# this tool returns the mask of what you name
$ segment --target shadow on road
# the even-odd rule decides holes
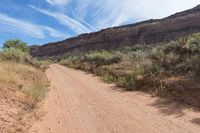
[[[196,113],[200,113],[200,108],[198,108],[191,106],[187,104],[182,103],[174,100],[172,100],[165,98],[157,97],[158,96],[154,97],[154,98],[153,102],[149,102],[148,105],[149,106],[151,106],[159,110],[158,111],[158,112],[163,115],[167,116],[172,115],[176,118],[182,117],[186,114],[188,110],[192,113],[192,112]],[[131,92],[126,90],[126,89],[114,86],[110,87],[112,88],[111,91],[116,91],[120,93],[131,93]],[[192,123],[200,126],[200,118],[194,118],[190,120],[188,120]],[[141,92],[140,90],[139,92]]]
[[[192,119],[191,122],[197,125],[200,125],[200,118],[194,118],[196,119]]]

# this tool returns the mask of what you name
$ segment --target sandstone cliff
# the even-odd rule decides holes
[[[46,44],[42,46],[33,46],[31,49],[31,55],[40,57],[47,56],[51,56],[62,55],[68,53],[72,53],[74,54],[80,52],[84,52],[92,50],[98,50],[105,49],[107,50],[114,49],[128,45],[132,45],[140,43],[145,44],[149,44],[156,43],[173,40],[182,35],[200,31],[200,5],[195,8],[178,13],[163,19],[151,20],[146,21],[134,24],[126,25],[124,26],[111,28],[88,34],[84,34],[58,42]]]

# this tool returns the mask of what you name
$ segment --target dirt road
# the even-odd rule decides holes
[[[80,71],[71,69],[55,64],[50,66],[50,67],[46,73],[52,83],[52,87],[44,103],[43,109],[47,112],[42,121],[36,123],[30,131],[30,132],[49,133],[200,133],[200,111],[190,107],[168,102],[163,100],[159,100],[156,98],[152,98],[150,95],[139,92],[128,92],[116,87],[112,84],[108,84],[103,82],[98,78],[93,75]]]

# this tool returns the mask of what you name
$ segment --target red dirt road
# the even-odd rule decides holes
[[[43,109],[47,112],[42,121],[36,123],[30,131],[30,132],[47,133],[200,133],[200,112],[188,106],[180,105],[160,100],[157,98],[153,98],[149,95],[141,92],[128,92],[113,85],[105,83],[95,76],[78,70],[74,70],[57,64],[52,64],[46,73],[51,82],[52,86],[48,97],[45,99]]]

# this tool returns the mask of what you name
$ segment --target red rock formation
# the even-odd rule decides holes
[[[154,20],[150,20],[134,24],[127,25],[119,27],[111,28],[88,34],[83,34],[76,37],[67,39],[63,41],[52,43],[46,44],[42,46],[35,46],[31,48],[31,55],[41,57],[46,56],[51,56],[62,55],[68,53],[86,52],[92,50],[103,50],[101,49],[109,50],[114,49],[128,45],[132,45],[140,43],[147,44],[156,43],[173,40],[182,35],[183,35],[195,32],[200,32],[200,5],[195,8],[178,13],[163,19]]]

